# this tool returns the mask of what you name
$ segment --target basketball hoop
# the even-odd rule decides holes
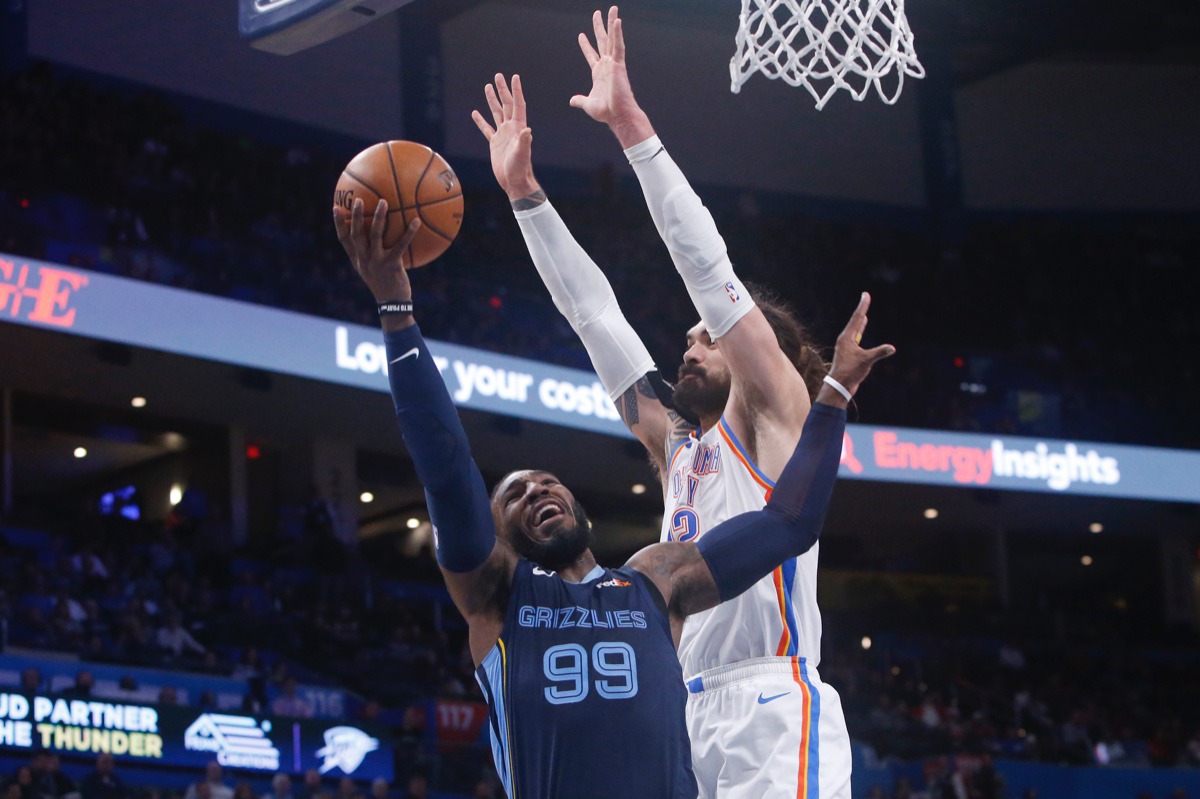
[[[920,79],[925,74],[914,49],[914,38],[904,13],[904,0],[742,0],[736,53],[730,63],[731,89],[736,94],[752,73],[759,71],[769,78],[779,78],[793,86],[804,87],[815,99],[819,111],[838,89],[844,89],[860,102],[873,86],[884,103],[895,104],[901,92],[905,76]],[[890,94],[880,82],[895,69],[895,89]]]

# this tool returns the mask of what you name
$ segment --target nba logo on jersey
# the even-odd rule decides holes
[[[724,287],[732,302],[736,303],[741,298],[733,282],[727,282]]]

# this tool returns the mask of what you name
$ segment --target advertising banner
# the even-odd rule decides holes
[[[895,428],[849,425],[844,436],[840,476],[848,478],[965,487],[1194,502],[1200,502],[1200,452],[1119,445]]]
[[[0,321],[20,324],[383,392],[388,391],[385,353],[380,330],[12,256],[0,255]],[[1104,444],[850,425],[844,444],[842,475],[852,479],[1190,502],[1200,502],[1200,452]],[[432,340],[428,345],[457,406],[622,437],[631,438],[595,374]]]
[[[356,780],[393,779],[393,752],[382,731],[371,726],[249,715],[208,709],[150,705],[5,692],[0,694],[0,750],[50,750],[63,754],[90,758],[100,753],[110,753],[119,760],[149,766],[201,768],[214,759],[227,768],[266,773],[301,773],[312,768],[332,777],[350,776]]]

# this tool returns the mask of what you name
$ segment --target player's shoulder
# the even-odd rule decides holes
[[[626,565],[622,567],[613,569],[607,569],[603,577],[596,587],[600,589],[604,588],[625,589],[636,591],[646,596],[659,612],[665,617],[668,611],[665,599],[662,593],[651,578],[635,568]]]

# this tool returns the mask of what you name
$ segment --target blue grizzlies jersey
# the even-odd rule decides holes
[[[502,635],[475,674],[489,705],[491,736],[496,767],[510,799],[613,799],[693,799],[697,794],[685,722],[686,693],[663,598],[650,580],[632,569],[595,569],[583,583],[574,584],[521,558],[515,570]]]

